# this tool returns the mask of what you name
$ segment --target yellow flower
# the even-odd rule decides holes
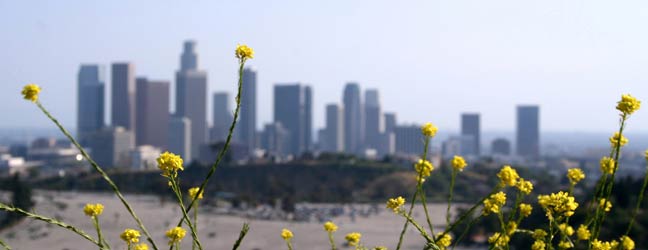
[[[554,216],[564,216],[568,217],[573,215],[575,209],[580,205],[576,202],[574,197],[569,195],[570,194],[566,192],[561,191],[557,193],[553,193],[549,195],[538,195],[538,202],[541,206],[547,213],[547,217],[552,220]]]
[[[335,224],[331,221],[327,221],[329,222],[324,223],[324,227],[325,231],[332,233],[332,232],[336,232],[338,228],[336,224]]]
[[[558,246],[560,250],[561,249],[566,249],[573,248],[573,244],[569,241],[568,241],[564,240],[566,241],[561,241]]]
[[[635,244],[633,240],[629,237],[628,236],[624,236],[620,238],[621,244],[623,250],[634,250],[635,246]]]
[[[532,234],[533,239],[538,240],[542,240],[548,235],[547,232],[542,229],[536,229],[535,231],[534,229],[533,236]]]
[[[531,205],[529,204],[521,203],[519,206],[519,208],[521,216],[526,217],[530,216],[531,212],[532,214],[532,209],[533,209]]]
[[[531,250],[544,250],[546,249],[546,245],[544,241],[540,240],[536,240],[533,244],[531,248]]]
[[[459,171],[463,171],[463,170],[467,165],[467,164],[464,158],[460,156],[456,155],[455,155],[452,160],[452,164],[453,168]]]
[[[294,237],[293,233],[289,230],[285,228],[283,230],[282,228],[281,237],[285,240],[289,240],[293,238]]]
[[[149,250],[149,246],[145,243],[143,243],[141,244],[135,245],[135,246],[134,250]]]
[[[452,236],[449,234],[438,233],[437,239],[435,243],[443,250],[450,246],[452,242]]]
[[[185,237],[186,233],[186,230],[180,227],[174,227],[176,228],[169,229],[165,234],[166,236],[169,240],[168,244],[171,245],[181,242],[181,240]]]
[[[600,161],[600,168],[602,173],[607,174],[613,174],[615,171],[615,163],[614,159],[611,158],[606,156],[607,157],[603,157]]]
[[[604,198],[603,198],[599,200],[599,208],[605,211],[605,212],[609,212],[611,210],[612,206],[611,202],[607,200]]]
[[[436,134],[438,130],[438,128],[431,123],[427,122],[429,123],[425,123],[421,128],[422,134],[427,137],[434,137]]]
[[[238,44],[236,50],[235,49],[235,54],[236,58],[238,58],[242,60],[245,60],[254,58],[254,50],[246,45],[242,45]]]
[[[188,190],[189,195],[192,199],[196,199],[196,194],[197,194],[200,188],[198,187],[193,187]],[[204,190],[198,194],[198,198],[197,199],[203,199],[203,196]]]
[[[103,205],[99,203],[93,204],[87,203],[84,208],[84,212],[87,216],[94,217],[101,215],[103,211],[104,207]]]
[[[23,97],[25,100],[29,100],[33,102],[36,102],[38,99],[38,95],[41,90],[41,89],[38,85],[34,84],[28,84],[26,85],[25,85],[21,93],[22,93]]]
[[[175,177],[178,170],[184,170],[183,163],[183,159],[178,155],[171,153],[167,151],[161,154],[157,159],[158,166],[163,172],[162,176],[171,177]]]
[[[529,181],[527,181],[522,178],[521,177],[516,186],[521,192],[527,195],[531,193],[533,189],[533,184]]]
[[[121,239],[125,241],[128,245],[131,245],[133,243],[137,243],[139,242],[140,232],[136,230],[132,229],[125,229],[125,230],[120,236]]]
[[[515,221],[509,221],[506,228],[506,231],[508,235],[513,235],[517,229],[518,225]]]
[[[361,234],[356,232],[354,232],[347,234],[345,237],[345,239],[350,246],[357,246],[359,243],[362,235]]]
[[[591,234],[586,225],[580,225],[577,231],[577,236],[579,240],[587,240],[590,238]]]
[[[616,109],[620,111],[625,115],[629,115],[633,113],[640,108],[641,104],[639,100],[632,96],[628,94],[623,94],[620,101],[617,102],[617,104]]]
[[[399,196],[396,198],[392,198],[388,200],[386,206],[388,209],[392,209],[394,213],[398,213],[402,205],[403,206],[405,204],[405,200],[403,197]]]
[[[510,239],[508,235],[502,235],[498,232],[497,232],[492,235],[492,236],[488,238],[488,242],[492,244],[496,247],[504,247],[508,245]]]
[[[579,168],[572,168],[567,170],[567,177],[572,185],[574,185],[576,184],[585,178],[585,175],[583,171]]]
[[[501,207],[505,204],[506,200],[506,195],[505,193],[500,191],[498,193],[490,195],[490,197],[483,202],[484,206],[483,213],[485,215],[487,215],[491,213],[495,213],[496,214],[500,212]]]
[[[388,248],[383,246],[377,246],[372,249],[373,250],[388,250]]]
[[[609,242],[604,242],[597,239],[594,239],[591,244],[591,249],[594,250],[611,250],[616,249],[616,247],[618,244],[619,243],[615,241]]]
[[[566,235],[568,236],[572,236],[574,233],[574,229],[566,223],[563,223],[558,226],[560,230],[561,231]]]
[[[434,170],[434,166],[428,161],[427,160],[419,159],[419,160],[415,165],[415,169],[418,174],[421,178],[425,178],[430,176],[431,172]]]
[[[500,171],[497,175],[503,184],[510,186],[515,186],[517,183],[518,178],[519,180],[519,176],[516,170],[507,165],[500,170]]]
[[[627,144],[628,143],[628,139],[624,136],[623,135],[618,133],[619,132],[615,132],[615,134],[611,137],[609,139],[612,148],[616,148],[617,144],[620,144],[621,147]]]

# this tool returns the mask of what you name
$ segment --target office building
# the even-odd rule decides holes
[[[465,137],[472,137],[472,145],[462,145],[462,151],[464,155],[474,155],[476,156],[480,155],[481,140],[480,125],[480,114],[476,113],[467,113],[461,115],[461,135]]]
[[[320,139],[322,151],[329,152],[340,152],[340,153],[344,151],[344,121],[343,110],[339,105],[335,104],[330,104],[326,106],[326,126],[323,135]]]
[[[360,86],[356,83],[348,83],[345,87],[343,95],[344,115],[344,148],[347,153],[356,154],[361,154],[364,148],[362,143],[363,135],[363,115],[361,111],[362,109],[360,95]]]
[[[511,148],[510,141],[506,139],[502,138],[496,138],[492,143],[491,147],[491,151],[493,155],[500,155],[507,156],[511,154]]]
[[[89,136],[88,145],[92,157],[97,164],[104,168],[119,167],[126,167],[130,166],[130,155],[129,153],[133,147],[133,136],[131,131],[129,131],[122,127],[105,127],[98,131],[97,131]]]
[[[105,126],[104,115],[104,104],[105,82],[104,68],[98,65],[81,65],[78,75],[77,111],[77,137],[83,146],[87,146],[87,136],[99,130]]]
[[[136,89],[135,82],[135,69],[133,64],[129,63],[113,63],[111,72],[112,80],[112,108],[111,112],[112,116],[112,126],[117,127],[122,127],[128,130],[135,130],[135,125],[136,110],[135,107],[135,93]]]
[[[256,112],[257,72],[254,69],[246,68],[243,71],[242,85],[241,108],[239,120],[237,125],[238,133],[238,141],[247,147],[250,153],[257,147]]]
[[[381,136],[384,131],[383,120],[379,96],[379,93],[377,89],[369,89],[365,91],[364,118],[365,118],[364,137],[364,141],[367,148],[378,150],[381,144]]]
[[[295,156],[298,156],[309,149],[306,145],[310,140],[307,126],[311,124],[310,117],[311,112],[307,110],[310,106],[308,103],[310,98],[308,95],[312,95],[308,89],[297,82],[296,84],[279,84],[274,86],[274,119],[275,123],[279,123],[286,129],[289,134],[289,146],[286,152]]]
[[[191,151],[196,153],[199,152],[201,145],[207,143],[207,72],[198,69],[198,59],[195,50],[195,42],[187,40],[184,44],[184,49],[181,56],[181,65],[180,69],[176,74],[176,115],[185,117],[189,119],[191,123],[191,141]],[[192,159],[198,159],[198,155],[192,155]]]
[[[537,159],[540,155],[540,137],[539,124],[540,120],[539,115],[539,106],[527,105],[517,106],[516,147],[516,151],[517,155],[529,159]]]
[[[194,159],[192,154],[191,139],[191,122],[188,118],[179,116],[171,116],[169,124],[169,128],[168,137],[169,147],[168,151],[176,154],[181,156],[185,161],[189,161],[189,159]]]
[[[212,110],[213,114],[212,119],[212,127],[210,133],[210,142],[218,142],[225,141],[230,126],[233,118],[232,116],[231,101],[228,93],[224,92],[218,92],[213,94],[213,103]]]
[[[170,120],[169,116],[169,82],[165,81],[151,81],[145,78],[136,78],[136,113],[139,114],[136,118],[135,141],[137,146],[146,145],[150,145],[164,150],[168,149],[168,136],[165,135],[169,130],[169,124]]]

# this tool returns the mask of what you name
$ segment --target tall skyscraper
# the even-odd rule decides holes
[[[128,130],[135,130],[135,93],[136,89],[135,84],[135,72],[134,65],[130,63],[113,63],[111,72],[112,78],[112,125],[122,127]]]
[[[239,121],[237,127],[239,131],[238,136],[239,141],[248,148],[248,152],[252,152],[257,147],[256,112],[256,99],[257,73],[254,69],[246,68],[243,71],[242,85],[241,110]]]
[[[104,68],[98,65],[81,65],[78,75],[77,115],[77,134],[81,144],[85,146],[87,145],[87,137],[91,134],[99,130],[105,125],[104,118],[104,91],[105,89]]]
[[[345,87],[343,96],[344,114],[344,148],[347,153],[360,154],[363,148],[362,141],[363,137],[362,124],[363,119],[362,118],[360,92],[360,86],[356,83],[348,83]]]
[[[480,136],[480,114],[476,113],[472,114],[467,113],[461,115],[461,136],[468,137],[472,138],[472,142],[468,145],[462,145],[462,151],[466,152],[470,155],[480,155],[480,149],[481,145]]]
[[[191,138],[191,122],[188,118],[184,117],[176,116],[171,116],[169,124],[169,130],[167,134],[168,135],[169,147],[168,151],[172,152],[179,155],[184,159],[195,159],[192,157]]]
[[[224,141],[226,137],[233,118],[231,113],[230,100],[229,94],[225,92],[218,92],[213,94],[213,103],[212,112],[213,110],[212,122],[213,126],[211,130],[210,137],[211,141],[214,142]]]
[[[307,101],[310,91],[298,83],[294,84],[283,84],[275,85],[274,90],[274,121],[281,124],[286,129],[289,134],[289,149],[285,152],[298,156],[307,150],[306,142],[311,141],[305,137],[307,137],[306,129],[307,131],[309,129],[305,127],[313,122],[307,120],[311,118],[307,111]]]
[[[539,126],[539,106],[531,105],[526,106],[522,105],[517,107],[517,116],[516,151],[518,156],[534,159],[540,157],[540,144],[539,139],[540,135]]]
[[[326,106],[326,127],[324,133],[324,137],[319,139],[322,143],[322,150],[328,152],[344,152],[344,119],[343,115],[342,110],[339,105],[335,104],[330,104]]]
[[[200,151],[200,146],[206,143],[207,139],[207,119],[206,112],[207,104],[207,75],[205,71],[198,70],[198,62],[197,55],[195,51],[195,42],[187,40],[184,44],[184,49],[181,58],[181,65],[180,69],[176,74],[176,115],[188,118],[191,122],[191,152],[195,153]],[[198,159],[198,154],[192,154],[192,159]]]
[[[402,126],[396,126],[394,130],[395,138],[395,154],[414,155],[420,155],[423,151],[424,144],[421,135],[421,127],[417,125],[406,125]],[[429,149],[431,146],[427,148]]]
[[[168,137],[163,135],[169,131],[169,87],[170,83],[166,81],[150,81],[145,78],[136,78],[136,113],[139,114],[136,118],[135,141],[137,146],[144,145],[151,145],[164,150],[168,150]]]
[[[313,130],[312,123],[312,105],[313,99],[312,90],[311,86],[304,86],[303,90],[304,92],[304,117],[303,115],[304,133],[303,142],[305,151],[312,151],[313,141],[312,134]]]
[[[364,114],[365,122],[364,133],[365,137],[364,141],[367,148],[370,148],[378,150],[381,144],[381,135],[384,131],[383,120],[379,96],[379,93],[377,89],[369,89],[365,91],[365,97]]]

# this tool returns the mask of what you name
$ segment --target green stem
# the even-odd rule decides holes
[[[432,244],[436,245],[436,244],[433,239],[425,230],[422,226],[421,226],[415,221],[413,219],[410,215],[406,214],[404,212],[399,214],[405,217],[407,221],[415,227],[424,238],[427,242],[428,244],[432,243]]]
[[[147,238],[149,242],[155,250],[159,250],[158,249],[148,231],[140,219],[135,213],[131,206],[125,199],[121,193],[116,185],[106,173],[89,155],[85,150],[64,127],[60,124],[58,120],[51,115],[39,101],[36,101],[36,104],[41,111],[46,115],[73,144],[80,152],[85,159],[87,159],[90,164],[102,177],[109,185],[113,191],[120,200]]]
[[[331,246],[331,248],[332,250],[336,250],[336,246],[334,241],[333,234],[332,232],[328,232],[328,236],[329,242]]]
[[[246,236],[250,228],[248,223],[244,223],[239,235],[238,239],[237,240],[233,246],[232,250],[237,250],[245,236]]]
[[[452,249],[454,250],[455,246],[457,246],[461,240],[465,237],[469,230],[475,222],[476,223],[481,217],[482,216],[477,216],[479,217],[474,218],[469,222],[467,226],[463,231],[462,233],[453,244]]]
[[[1,246],[6,250],[10,250],[12,249],[8,244],[1,240],[0,241],[0,246]]]
[[[635,221],[637,215],[639,211],[642,204],[643,199],[646,187],[648,186],[648,172],[644,175],[644,179],[641,190],[639,192],[639,197],[635,208],[631,219],[624,235],[626,236],[629,234],[632,227]]]
[[[289,250],[293,250],[293,249],[290,239],[287,239],[286,242],[288,249]]]
[[[407,229],[409,223],[408,223],[407,219],[404,224],[400,234],[399,239],[396,250],[400,250],[404,237],[404,235]],[[412,200],[410,206],[408,213],[408,216],[411,216],[416,201],[416,197],[418,196],[419,189],[417,188],[411,200]],[[417,178],[417,181],[421,178],[420,173]],[[421,184],[416,184],[419,185]]]
[[[457,173],[457,171],[454,167],[452,173],[451,177],[450,192],[449,190],[448,202],[446,212],[446,227],[448,227],[450,223],[451,216],[450,214],[451,204],[453,197],[453,192],[455,184],[455,180]]]
[[[172,185],[172,189],[175,194],[177,199],[178,199],[178,204],[181,210],[183,217],[183,219],[189,227],[192,236],[193,242],[197,245],[198,249],[202,250],[203,249],[201,244],[197,235],[197,232],[188,215],[183,203],[182,195],[175,177],[170,177],[169,180],[170,180]],[[197,198],[199,193],[198,192],[196,196]]]
[[[196,234],[198,234],[198,227],[197,223],[198,211],[199,203],[196,203],[196,209],[193,210],[193,224],[195,228]],[[194,242],[192,242],[192,250],[195,250],[196,246],[196,243]]]
[[[93,216],[92,219],[94,225],[97,232],[98,239],[98,243],[100,244],[99,248],[102,249],[105,247],[105,248],[110,249],[110,247],[105,240],[101,232],[101,228],[100,228],[98,216]]]

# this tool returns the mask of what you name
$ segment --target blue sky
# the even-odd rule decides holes
[[[460,112],[481,112],[482,127],[487,130],[513,130],[515,122],[515,106],[519,104],[539,104],[541,108],[541,129],[555,131],[613,131],[618,124],[614,105],[622,93],[631,93],[644,101],[645,108],[633,116],[629,131],[643,131],[648,121],[648,34],[644,25],[648,22],[648,1],[567,1],[561,0],[527,1],[512,0],[392,1],[371,0],[361,1],[336,0],[318,1],[281,0],[273,1],[185,1],[172,3],[161,1],[0,1],[0,111],[3,115],[0,127],[45,127],[50,126],[31,104],[20,99],[19,92],[24,83],[35,82],[43,87],[42,102],[68,126],[75,126],[76,98],[76,76],[80,63],[110,64],[115,61],[130,61],[136,64],[136,75],[173,81],[184,39],[197,40],[200,67],[208,71],[210,91],[235,91],[236,65],[233,52],[236,43],[246,43],[256,49],[256,58],[249,63],[259,71],[258,96],[259,127],[272,119],[272,87],[274,83],[297,81],[311,84],[314,89],[315,126],[322,126],[325,103],[340,102],[344,83],[357,80],[363,88],[379,88],[384,110],[397,112],[399,121],[409,123],[431,121],[448,130],[457,130]]]

